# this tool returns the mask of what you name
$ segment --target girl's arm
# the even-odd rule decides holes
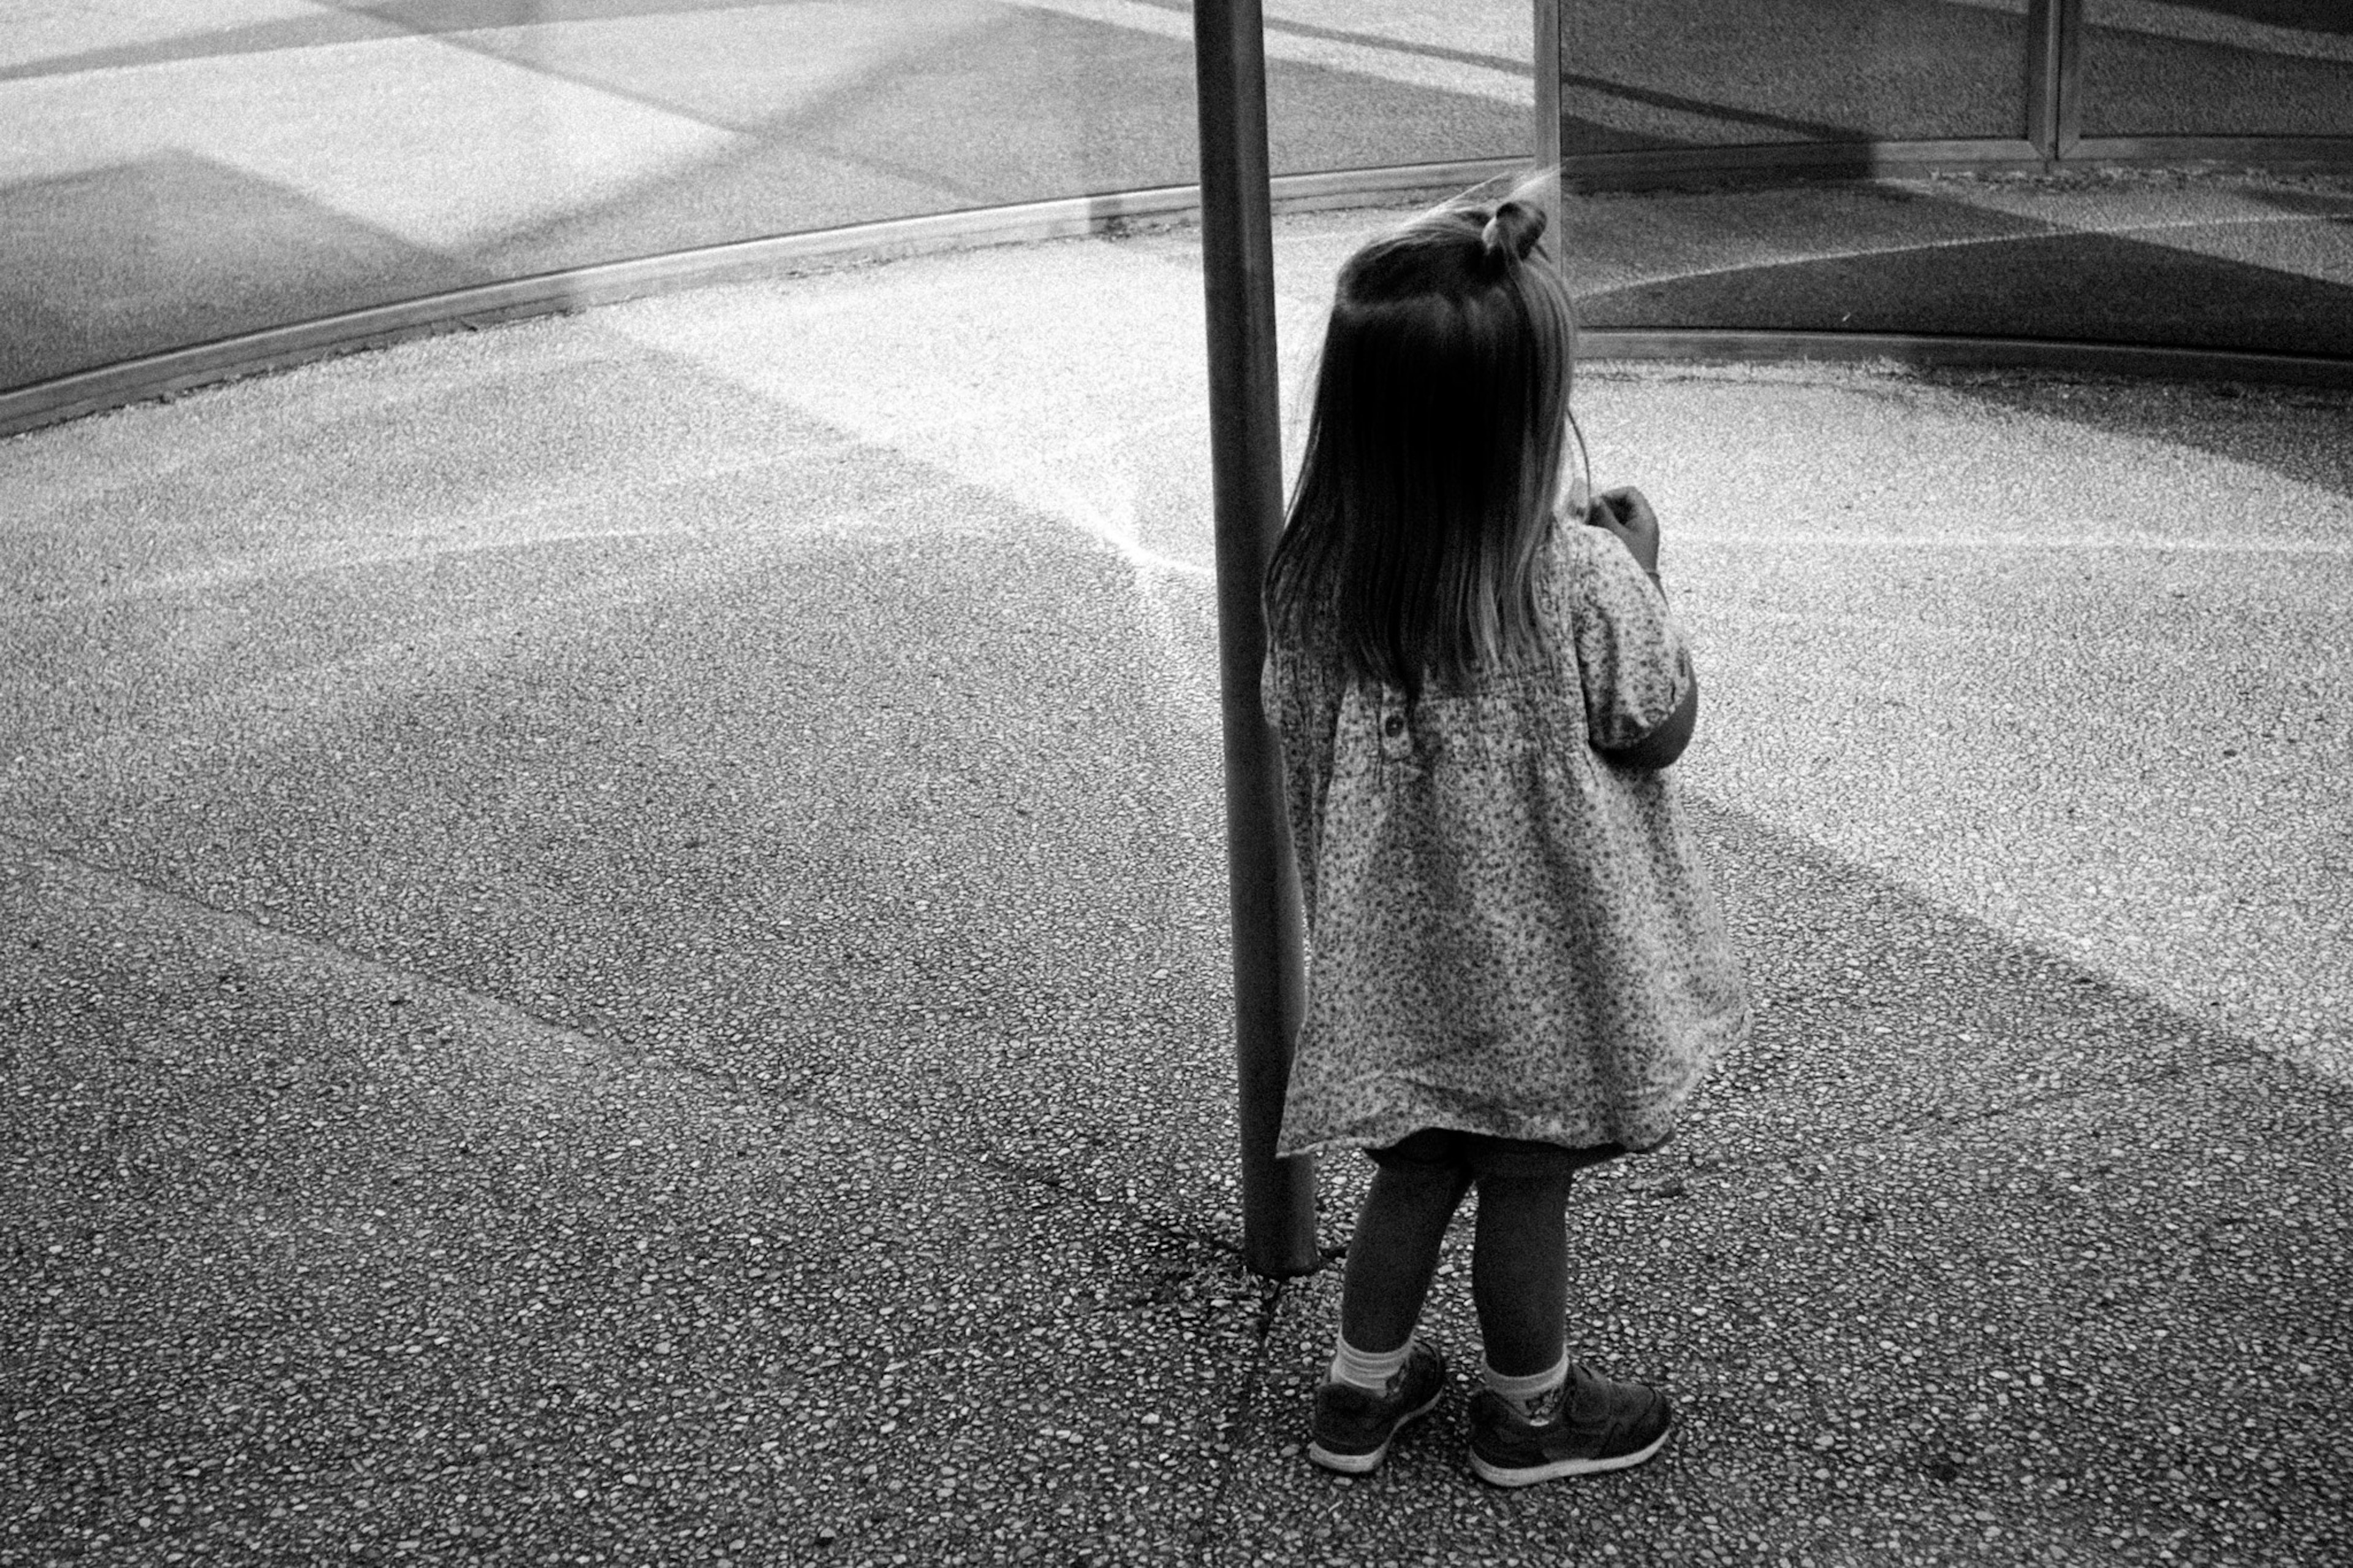
[[[1588,738],[1593,748],[1615,765],[1653,771],[1670,766],[1682,755],[1696,726],[1697,685],[1686,642],[1670,616],[1652,573],[1657,551],[1657,522],[1638,491],[1612,491],[1594,511],[1594,525],[1564,530],[1559,538],[1573,589],[1567,605],[1586,703]]]
[[[1630,487],[1610,490],[1599,497],[1589,521],[1591,525],[1615,535],[1663,597],[1657,569],[1660,531],[1655,513],[1640,489]],[[1679,759],[1694,734],[1698,709],[1698,685],[1695,671],[1686,670],[1683,695],[1671,714],[1653,729],[1630,743],[1598,748],[1618,764],[1652,771],[1663,770]]]

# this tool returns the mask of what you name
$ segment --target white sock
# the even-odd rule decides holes
[[[1548,1394],[1566,1383],[1569,1361],[1565,1351],[1559,1362],[1547,1371],[1522,1376],[1506,1376],[1498,1373],[1482,1360],[1482,1377],[1488,1388],[1514,1403],[1524,1415],[1532,1413]]]
[[[1377,1394],[1385,1393],[1391,1378],[1406,1364],[1415,1342],[1410,1334],[1406,1343],[1391,1352],[1367,1352],[1354,1348],[1341,1336],[1335,1336],[1335,1352],[1327,1374],[1330,1382],[1348,1384]]]

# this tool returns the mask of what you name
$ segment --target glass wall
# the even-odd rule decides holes
[[[1935,353],[1938,340],[2000,339],[2353,359],[2353,6],[2343,0],[1563,0],[1561,149],[1570,185],[1571,269],[1590,326],[1706,335],[1858,333],[1923,340],[1906,352]]]
[[[2028,0],[1757,0],[1731,6],[1715,0],[1563,0],[1563,153],[1876,140],[2019,139],[2027,136]]]
[[[10,388],[124,359],[474,284],[745,239],[927,214],[1191,183],[1198,147],[1188,0],[386,0],[351,5],[290,0],[0,1],[0,382]],[[1272,0],[1266,5],[1271,155],[1278,173],[1523,156],[1527,153],[1534,77],[1529,0]]]
[[[0,0],[0,393],[174,350],[495,282],[881,220],[1190,184],[1197,144],[1189,0]],[[2353,4],[2322,0],[1559,0],[1561,149],[1571,181],[1625,187],[1691,172],[1739,184],[1707,211],[1665,194],[1581,237],[1603,320],[1659,325],[1861,327],[2058,334],[2071,308],[2097,333],[2143,331],[2085,302],[2147,296],[2147,272],[2185,275],[2150,246],[2203,246],[2200,285],[2257,298],[2263,345],[2294,343],[2311,288],[2342,269],[2338,188],[2318,175],[2296,190],[2208,191],[2164,231],[2153,195],[2110,200],[2098,244],[2032,184],[1860,183],[1800,197],[1776,193],[1777,176],[2063,168],[2066,160],[2177,157],[2189,138],[2269,138],[2256,163],[2306,143],[2353,169]],[[1536,72],[1533,0],[1264,0],[1271,163],[1280,174],[1529,156]],[[2284,271],[2265,261],[2250,214],[2288,214],[2306,259]],[[2230,335],[2165,315],[2159,342]],[[1694,277],[1668,289],[1641,258],[1669,257]]]
[[[2085,137],[2353,137],[2353,5],[2342,0],[2084,0],[2080,129]]]

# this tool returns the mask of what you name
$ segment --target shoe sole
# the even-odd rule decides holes
[[[1390,1446],[1409,1424],[1431,1411],[1440,1402],[1444,1390],[1442,1384],[1422,1405],[1400,1415],[1389,1436],[1379,1447],[1364,1454],[1342,1454],[1328,1449],[1313,1441],[1307,1447],[1307,1457],[1318,1465],[1341,1474],[1356,1475],[1370,1473],[1381,1464]]]
[[[1556,1479],[1604,1473],[1631,1468],[1648,1460],[1658,1453],[1673,1431],[1672,1426],[1645,1447],[1621,1456],[1596,1458],[1567,1458],[1526,1468],[1509,1468],[1493,1464],[1472,1448],[1470,1456],[1472,1467],[1480,1479],[1493,1485],[1509,1488],[1525,1486]]]

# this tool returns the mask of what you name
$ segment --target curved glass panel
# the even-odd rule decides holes
[[[2341,0],[2085,0],[2081,110],[2083,133],[2088,136],[2353,136],[2353,6]]]
[[[233,336],[510,279],[881,220],[1192,183],[1198,139],[1189,0],[0,0],[0,391]],[[2147,135],[2353,136],[2353,11],[2337,0],[2084,0],[2066,68],[2042,58],[2050,0],[1560,0],[1565,155],[1696,153],[1680,162],[1870,174],[1885,142],[1952,164],[2020,160],[2052,125],[2042,88],[2069,79],[2086,144]],[[2345,184],[2197,175],[2179,184],[1959,178],[1643,198],[1579,216],[1572,238],[1597,323],[1938,331],[2349,352]],[[1529,0],[1264,0],[1271,163],[1278,174],[1518,158],[1530,151],[1535,37]]]
[[[1642,170],[1641,153],[1699,153],[1659,166],[1730,167],[1738,150],[1754,174],[1727,188],[1592,196],[1568,205],[1572,276],[1588,324],[1608,328],[1995,338],[2353,356],[2353,181],[2247,173],[2110,170],[2095,181],[2063,167],[1967,174],[1968,138],[2023,138],[2062,132],[2047,148],[2064,161],[2063,91],[2045,115],[2027,112],[2046,85],[2065,88],[2067,57],[2084,73],[2073,86],[2084,128],[2187,134],[2353,133],[2353,9],[2331,0],[2085,0],[2094,26],[2058,58],[2034,60],[2049,10],[2007,0],[1769,0],[1733,8],[1694,0],[1572,0],[1564,9],[1563,142],[1569,154],[1636,154],[1594,167]],[[1790,167],[1822,171],[1825,145],[1941,141],[1936,157],[1964,167],[1930,178],[1799,184],[1760,178],[1775,148]],[[1885,173],[1858,153],[1852,173]]]
[[[1563,10],[1564,151],[1568,153],[1695,147],[1888,140],[2011,139],[2024,137],[2028,0],[1758,0],[1735,6],[1714,0],[1565,0]]]
[[[1271,168],[1278,174],[1357,167],[1528,156],[1534,99],[1532,5],[1525,0],[1263,0]],[[1180,95],[1183,134],[1195,135],[1190,31],[1187,19]],[[1188,19],[1192,0],[1154,0]],[[1370,127],[1380,127],[1377,148],[1366,141]]]
[[[785,233],[1022,202],[1191,183],[1198,142],[1189,0],[389,0],[333,5],[304,0],[104,0],[71,6],[0,5],[0,381],[4,388],[192,343],[493,280]],[[1266,5],[1271,156],[1278,173],[1525,155],[1533,91],[1528,0],[1362,5],[1342,0],[1272,0]]]

